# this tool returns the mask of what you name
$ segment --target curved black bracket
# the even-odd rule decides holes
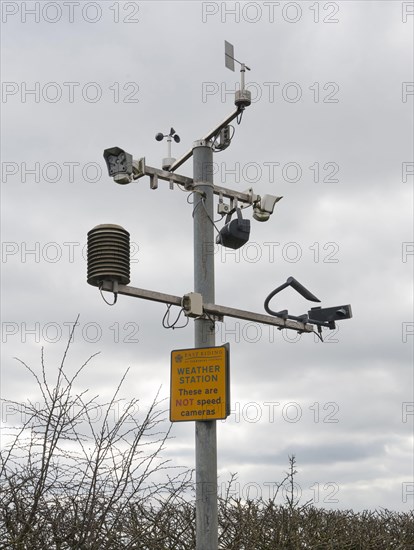
[[[320,300],[295,279],[290,276],[285,283],[272,291],[266,299],[264,305],[266,312],[271,315],[284,319],[289,319],[316,325],[320,334],[322,326],[331,329],[336,329],[335,321],[352,318],[352,310],[350,304],[326,308],[316,307],[310,309],[307,314],[299,316],[293,316],[288,314],[288,310],[284,310],[277,312],[270,309],[269,304],[270,300],[278,293],[289,286],[293,288],[307,300],[315,302],[320,302]]]
[[[297,316],[288,315],[288,310],[282,310],[278,312],[274,311],[269,308],[269,303],[275,295],[281,291],[289,286],[293,288],[306,299],[310,301],[317,302],[321,301],[293,277],[289,277],[286,282],[282,285],[278,287],[269,294],[264,303],[264,307],[267,313],[274,316],[279,317],[283,319],[290,319],[295,320],[306,323],[308,320],[308,314]]]

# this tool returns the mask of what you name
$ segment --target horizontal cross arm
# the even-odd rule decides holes
[[[285,328],[295,330],[299,332],[312,332],[314,329],[313,325],[296,321],[248,311],[214,304],[203,304],[203,311],[208,319],[208,315],[216,317],[221,320],[225,316],[253,322],[275,326],[281,329]],[[183,297],[138,288],[126,285],[118,285],[116,292],[119,294],[177,306],[182,306]],[[100,289],[114,293],[114,287],[112,281],[104,281]]]

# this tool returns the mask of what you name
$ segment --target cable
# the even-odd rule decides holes
[[[176,184],[177,186],[181,191],[186,192],[189,190],[185,189],[185,187],[183,187],[183,184],[177,183]]]
[[[318,327],[318,331],[320,333],[318,333],[314,330],[311,332],[313,333],[322,341],[320,342],[324,342],[322,335],[321,329],[320,331],[319,329],[322,327]]]
[[[215,224],[214,220],[211,218],[207,210],[205,203],[205,198],[204,198],[199,202],[202,202],[204,209],[208,218],[211,222],[216,230],[219,235],[220,233],[220,231]],[[220,220],[217,221],[220,221],[225,216],[223,215]],[[193,214],[194,216],[194,211]]]
[[[215,323],[214,319],[210,316],[208,312],[204,311],[204,315],[207,316],[211,323],[211,330],[214,330],[215,328]]]
[[[99,286],[99,290],[102,298],[107,305],[112,306],[116,304],[117,300],[117,297],[118,295],[115,291],[114,295],[114,299],[113,303],[108,302],[105,298],[102,292],[102,282]]]
[[[201,201],[198,202],[193,209],[192,214],[193,219],[197,208],[199,207],[200,203],[204,201],[205,199],[205,193],[201,191],[195,190],[194,189],[187,197],[187,203],[191,205],[194,205],[194,199],[192,202],[189,200],[191,196],[195,193],[199,193],[202,197]]]
[[[227,149],[231,144],[231,143],[236,131],[236,128],[232,125],[228,125],[228,127],[232,128],[233,132],[231,136],[229,138],[229,142],[227,146],[223,148],[218,148],[215,144],[220,134],[221,130],[213,136],[214,138],[212,142],[212,149],[214,153],[218,153],[223,151]]]
[[[201,198],[205,198],[205,192],[201,191],[197,190],[199,189],[195,189],[191,191],[187,197],[187,203],[193,205],[194,203],[194,199],[192,202],[189,200],[192,195],[196,193],[200,194],[203,197]]]
[[[169,324],[169,320],[170,310],[172,304],[168,304],[167,306],[167,310],[162,320],[162,326],[167,329],[179,329],[184,328],[188,325],[189,321],[189,320],[188,316],[186,319],[186,323],[185,324],[180,326],[176,326],[184,310],[182,307],[175,321],[171,324]]]
[[[198,203],[196,204],[194,210],[193,208],[192,216],[194,219],[194,217],[196,210],[199,206],[202,201],[203,203],[203,199]]]

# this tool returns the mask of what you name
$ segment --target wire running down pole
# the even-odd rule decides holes
[[[214,227],[212,222],[214,214],[213,170],[213,153],[211,143],[205,140],[194,142],[193,155],[194,205],[193,210],[194,224],[194,291],[201,294],[204,302],[214,303]],[[216,421],[195,421],[195,456],[196,478],[196,550],[218,550],[217,476],[217,448]],[[194,323],[195,329],[195,348],[215,346],[215,333],[214,326],[209,319],[196,319]]]

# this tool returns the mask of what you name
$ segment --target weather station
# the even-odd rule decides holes
[[[166,304],[168,313],[173,305],[189,319],[194,319],[194,347],[184,350],[173,350],[171,354],[170,385],[170,418],[172,422],[195,421],[196,519],[196,550],[218,550],[217,481],[217,453],[216,420],[228,417],[230,409],[230,346],[215,346],[215,324],[229,317],[309,334],[316,333],[322,341],[322,328],[334,329],[336,321],[352,318],[351,305],[323,308],[315,306],[302,315],[290,315],[287,310],[273,311],[269,305],[274,296],[289,286],[296,290],[307,302],[321,301],[292,276],[268,295],[263,303],[266,314],[215,304],[214,283],[214,243],[236,250],[248,242],[251,229],[250,220],[243,218],[242,211],[251,206],[254,221],[265,222],[273,215],[276,204],[282,197],[266,194],[260,197],[251,187],[242,192],[213,184],[213,153],[229,148],[236,132],[231,122],[235,120],[240,126],[245,111],[251,104],[251,95],[245,84],[245,73],[251,68],[235,59],[233,46],[225,40],[225,66],[234,72],[236,62],[240,67],[240,89],[235,92],[235,109],[208,133],[193,143],[192,147],[178,159],[172,157],[171,144],[181,142],[173,127],[168,134],[156,133],[156,141],[167,140],[167,155],[162,161],[162,169],[147,166],[145,158],[133,159],[132,155],[118,147],[106,148],[104,155],[109,175],[117,184],[126,185],[148,176],[151,189],[157,190],[160,181],[168,182],[171,189],[177,187],[194,195],[193,210],[194,252],[194,288],[180,296],[130,286],[130,263],[129,232],[119,225],[105,224],[93,228],[88,232],[87,282],[103,291],[114,294],[111,306],[115,304],[119,294]],[[193,157],[193,178],[177,174],[176,170]],[[216,211],[226,222],[218,231],[214,217],[215,195],[218,199]]]

